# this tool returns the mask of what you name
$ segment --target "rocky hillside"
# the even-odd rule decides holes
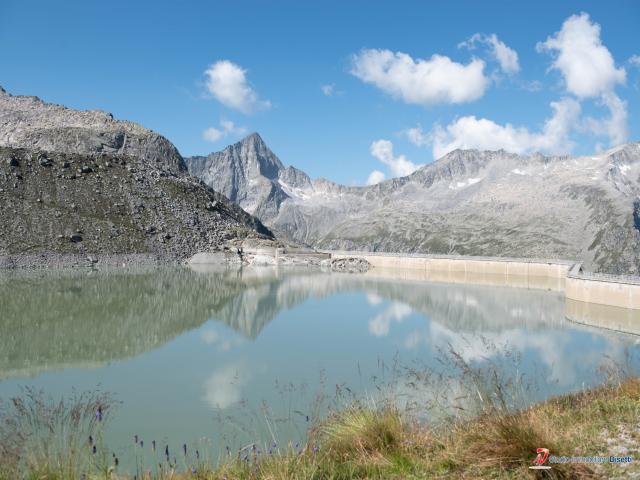
[[[285,238],[321,248],[338,249],[525,257],[581,259],[589,270],[616,273],[638,273],[640,269],[640,144],[628,144],[598,155],[583,157],[531,155],[521,156],[501,151],[457,150],[407,176],[364,187],[346,187],[323,179],[313,180],[299,170],[284,166],[256,133],[220,152],[186,159],[188,170],[259,218],[277,234]]]
[[[46,103],[34,96],[12,96],[0,87],[0,145],[4,146],[56,152],[86,154],[106,153],[126,155],[138,157],[150,163],[159,163],[165,168],[175,171],[185,171],[184,163],[176,147],[164,137],[133,122],[114,120],[111,114],[99,110],[83,111],[74,110],[63,106]]]
[[[270,241],[274,237],[259,221],[188,173],[183,160],[175,147],[163,137],[134,123],[116,121],[103,112],[81,112],[45,103],[36,98],[12,96],[3,91],[0,95],[0,236],[0,255],[79,254],[123,254],[140,253],[175,259],[185,258],[197,252],[229,248],[246,237]]]

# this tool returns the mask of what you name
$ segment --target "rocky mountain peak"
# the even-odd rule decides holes
[[[253,144],[259,147],[260,148],[267,148],[266,144],[258,132],[252,132],[238,142],[236,143],[247,144]]]
[[[230,199],[238,204],[248,212],[272,212],[273,208],[266,208],[265,202],[270,204],[274,203],[278,205],[288,195],[280,188],[279,181],[280,176],[290,177],[300,182],[305,182],[297,172],[287,171],[282,163],[278,158],[267,146],[259,134],[254,132],[236,143],[227,147],[222,151],[210,153],[206,156],[196,156],[185,159],[189,173],[200,178],[212,188],[216,188]]]
[[[247,172],[254,171],[267,178],[272,179],[277,179],[280,170],[284,169],[284,166],[278,158],[267,146],[259,134],[255,132],[249,135],[235,144],[228,147],[222,152],[222,156],[227,155],[242,169]]]
[[[605,154],[612,163],[626,165],[640,161],[640,143],[628,143],[612,149],[608,150]]]

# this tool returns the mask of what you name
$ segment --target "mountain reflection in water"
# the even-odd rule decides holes
[[[519,358],[518,372],[537,383],[538,390],[527,392],[529,402],[599,382],[596,371],[604,358],[623,363],[629,349],[637,349],[636,337],[586,327],[564,320],[570,310],[562,293],[536,279],[482,278],[488,285],[464,285],[461,278],[451,278],[449,283],[438,283],[415,272],[385,272],[375,269],[365,274],[326,273],[318,270],[269,268],[212,270],[173,267],[128,270],[11,272],[0,277],[0,400],[19,394],[25,384],[57,396],[98,387],[113,392],[122,403],[108,433],[109,444],[125,449],[134,433],[148,440],[165,438],[179,446],[203,438],[222,438],[233,445],[271,439],[273,432],[265,430],[263,411],[266,404],[276,420],[271,424],[281,441],[301,440],[319,394],[330,400],[339,389],[349,388],[372,398],[391,376],[389,365],[397,361],[402,368],[435,368],[443,351],[453,350],[468,365],[505,364]],[[407,389],[407,381],[396,384],[398,398],[424,403],[436,397],[459,398],[460,386],[457,379]],[[241,420],[253,422],[252,428],[237,428],[230,419],[239,408]],[[505,285],[533,285],[544,288],[513,288]],[[609,318],[598,310],[598,318]]]
[[[281,310],[291,308],[310,298],[323,298],[339,292],[363,291],[371,298],[395,301],[393,309],[412,309],[455,331],[484,332],[496,331],[515,323],[533,328],[563,321],[564,300],[561,296],[538,290],[435,284],[370,277],[366,275],[330,274],[312,270],[281,270],[275,268],[199,271],[181,268],[130,270],[112,270],[93,272],[79,271],[17,273],[5,276],[0,281],[0,302],[2,309],[0,320],[0,378],[37,374],[41,371],[76,366],[96,366],[142,354],[211,319],[221,321],[247,338],[254,339]],[[397,311],[372,320],[371,330],[375,334],[391,318],[402,313]]]

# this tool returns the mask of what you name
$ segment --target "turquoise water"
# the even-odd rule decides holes
[[[470,365],[518,363],[517,369],[534,388],[526,394],[531,401],[591,385],[601,380],[596,370],[606,361],[628,364],[628,355],[637,349],[636,337],[581,326],[564,320],[564,298],[562,293],[502,287],[444,284],[377,278],[369,275],[325,273],[309,270],[252,269],[203,272],[180,268],[127,271],[57,271],[5,274],[0,280],[0,399],[19,395],[21,387],[32,386],[54,396],[98,388],[113,393],[120,402],[106,437],[111,448],[126,459],[134,436],[171,444],[173,450],[209,439],[213,456],[228,445],[233,449],[255,440],[264,444],[302,441],[308,420],[327,410],[338,394],[348,398],[350,393],[373,400],[409,366],[416,369],[439,368],[443,352],[453,349]],[[427,386],[412,391],[400,380],[395,391],[399,400],[426,401],[434,396]]]

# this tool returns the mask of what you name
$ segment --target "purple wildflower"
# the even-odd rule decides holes
[[[187,447],[186,443],[184,444],[183,445],[183,452],[186,457],[187,454]]]
[[[103,411],[101,406],[99,406],[96,412],[96,419],[100,422],[102,421],[103,417]]]
[[[140,447],[143,448],[144,446],[144,441],[142,440],[140,440]]]
[[[93,446],[93,438],[90,434],[89,436],[89,445],[92,446]]]
[[[96,445],[93,445],[92,449],[92,453],[95,454],[97,453],[97,449]]]
[[[134,434],[134,443],[137,445],[139,441],[137,433],[135,436]]]

